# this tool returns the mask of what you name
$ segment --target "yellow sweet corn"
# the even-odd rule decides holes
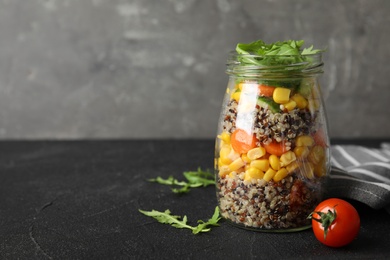
[[[295,147],[293,151],[298,159],[303,159],[307,157],[310,151],[308,147],[304,146],[298,146],[296,147]]]
[[[284,178],[288,175],[288,170],[287,172],[286,168],[281,168],[280,170],[276,172],[277,173],[273,176],[273,180],[276,182],[278,182]]]
[[[289,174],[293,172],[299,168],[300,167],[300,163],[299,163],[296,161],[295,161],[291,163],[285,167]]]
[[[245,153],[241,155],[242,160],[246,163],[250,163],[251,159],[249,158],[247,154],[245,154]]]
[[[231,163],[228,165],[230,166],[228,166],[231,171],[236,171],[245,165],[245,163],[240,156],[239,158],[238,158]]]
[[[314,144],[314,140],[311,136],[307,135],[302,135],[304,136],[300,136],[296,138],[296,146],[307,146],[309,147],[313,145]]]
[[[269,168],[269,160],[267,159],[260,159],[252,161],[251,160],[250,166],[253,167],[257,168],[263,171],[267,171]]]
[[[241,94],[242,93],[237,91],[233,93],[231,97],[233,98],[231,99],[237,100],[235,101],[239,102]]]
[[[307,107],[308,103],[308,101],[301,95],[297,93],[298,94],[294,94],[291,98],[292,100],[296,102],[296,106],[300,109],[303,109]]]
[[[291,90],[287,88],[278,87],[274,89],[273,95],[273,99],[276,103],[281,104],[287,103],[290,100],[290,96]]]
[[[265,148],[261,147],[257,147],[252,149],[247,152],[247,156],[250,160],[254,160],[259,158],[265,155],[266,153],[266,152]]]
[[[225,165],[227,165],[231,163],[232,161],[229,156],[231,151],[230,145],[224,145],[221,147],[220,154],[220,162]]]
[[[294,152],[292,151],[287,151],[287,152],[281,155],[280,160],[280,166],[283,167],[290,164],[292,162],[296,160],[296,156]]]
[[[249,172],[248,174],[246,170],[245,172],[244,179],[244,181],[248,181],[252,180],[252,178],[249,174]]]
[[[224,177],[231,172],[228,166],[221,166],[219,169],[219,175],[220,177]]]
[[[230,134],[227,132],[222,132],[218,137],[222,140],[224,144],[230,144]]]
[[[270,155],[269,157],[269,161],[270,165],[272,168],[272,169],[276,170],[276,171],[280,169],[280,161],[278,156],[274,155]]]
[[[315,176],[320,177],[325,176],[326,174],[326,170],[325,159],[323,158],[319,163],[314,165],[314,170],[313,168]]]
[[[271,168],[269,168],[265,173],[263,177],[264,180],[268,182],[269,181],[273,178],[276,173],[276,171]]]
[[[325,156],[325,151],[323,147],[318,145],[315,145],[311,150],[308,156],[308,160],[315,165],[319,163]]]
[[[251,178],[256,179],[262,179],[264,176],[264,172],[260,170],[259,169],[254,167],[250,167],[245,173],[245,178],[248,174]]]
[[[290,99],[288,102],[283,104],[284,107],[289,111],[293,110],[296,106],[297,108],[297,104],[294,100]]]

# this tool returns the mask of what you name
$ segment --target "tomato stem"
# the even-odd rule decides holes
[[[321,212],[314,212],[310,214],[308,218],[316,221],[320,223],[324,229],[324,240],[326,240],[327,233],[331,225],[335,220],[337,218],[337,214],[335,208],[337,205],[337,204],[333,207],[333,211],[329,209],[327,213]],[[321,218],[314,218],[313,215],[315,213]]]

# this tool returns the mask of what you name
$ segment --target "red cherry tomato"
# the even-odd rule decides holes
[[[312,228],[317,239],[324,244],[331,247],[342,247],[352,242],[357,237],[360,227],[360,218],[358,213],[354,207],[349,203],[347,201],[335,198],[331,198],[323,201],[317,206],[311,216],[312,218]]]

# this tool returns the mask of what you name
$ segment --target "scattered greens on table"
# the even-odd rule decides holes
[[[147,181],[154,182],[161,184],[173,186],[172,191],[177,194],[188,193],[191,188],[204,187],[211,185],[215,185],[215,178],[214,174],[206,171],[201,170],[199,167],[197,171],[191,171],[183,172],[184,177],[188,181],[180,181],[171,176],[165,179],[160,176],[156,178],[150,179]],[[182,188],[174,188],[177,186]]]
[[[147,181],[155,182],[160,184],[174,186],[178,186],[182,188],[172,188],[172,192],[179,194],[188,193],[191,188],[205,187],[211,185],[215,185],[215,178],[214,174],[206,171],[201,170],[201,168],[198,168],[197,171],[187,171],[182,173],[187,181],[180,181],[171,176],[165,179],[160,176]],[[140,212],[147,216],[153,217],[159,222],[165,224],[169,224],[174,227],[179,228],[186,228],[192,230],[193,235],[198,233],[207,232],[211,230],[210,226],[219,226],[217,222],[221,219],[219,216],[219,209],[220,208],[216,207],[213,216],[206,223],[202,220],[198,220],[198,226],[191,226],[187,224],[187,218],[186,214],[182,219],[180,216],[172,215],[168,209],[163,212],[158,211],[154,210],[150,211],[146,211],[139,209]]]
[[[213,216],[206,222],[199,220],[198,221],[199,224],[196,226],[191,226],[187,224],[187,216],[182,217],[170,214],[172,213],[168,209],[163,212],[155,211],[157,210],[148,211],[138,210],[147,216],[153,217],[159,222],[165,224],[169,224],[176,228],[182,229],[184,228],[192,230],[192,234],[197,234],[203,232],[207,232],[211,230],[210,226],[219,226],[218,222],[221,218],[219,216],[219,209],[220,208],[216,207]]]

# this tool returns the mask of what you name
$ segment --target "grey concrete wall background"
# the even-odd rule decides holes
[[[390,79],[389,60],[390,24],[389,20],[390,0],[366,0],[350,1],[332,0],[322,1],[300,0],[246,0],[242,1],[224,0],[211,1],[183,0],[0,0],[0,139],[121,138],[214,138],[223,95],[226,87],[227,77],[224,71],[227,52],[233,49],[237,42],[247,42],[263,38],[266,42],[289,39],[304,39],[306,43],[321,47],[327,47],[325,73],[321,80],[328,97],[326,101],[331,137],[390,137]]]

